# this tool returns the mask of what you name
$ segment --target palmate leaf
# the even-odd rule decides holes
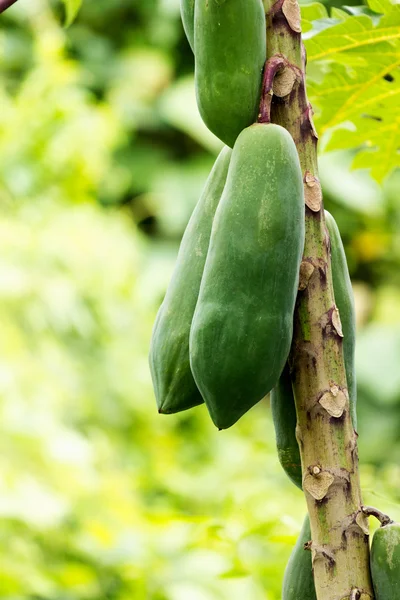
[[[308,63],[308,91],[310,99],[316,113],[315,117],[317,129],[323,136],[324,147],[329,150],[351,147],[361,147],[354,161],[354,167],[370,168],[373,176],[380,182],[392,170],[400,165],[400,6],[391,4],[386,0],[369,0],[369,6],[359,10],[346,11],[335,9],[329,19],[314,4],[303,8],[303,17]],[[380,16],[370,10],[385,13]]]

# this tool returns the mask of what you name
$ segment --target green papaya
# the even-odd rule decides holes
[[[196,0],[194,25],[195,51],[195,76],[197,101],[200,113],[207,127],[226,144],[232,147],[237,137],[242,130],[256,121],[259,108],[263,67],[266,60],[266,22],[262,0]]]
[[[278,454],[278,458],[284,470],[292,482],[302,490],[302,473],[300,453],[295,433],[297,421],[296,411],[289,368],[287,363],[283,372],[277,384],[270,394],[271,409],[275,430]]]
[[[284,367],[291,345],[294,307],[297,293],[299,268],[304,245],[304,201],[302,175],[296,147],[289,133],[281,126],[270,124],[254,124],[240,134],[234,146],[226,183],[214,220],[208,253],[190,334],[190,361],[194,378],[215,424],[220,429],[228,428],[275,386]]]
[[[310,522],[307,514],[301,532],[287,564],[284,576],[282,594],[282,600],[316,600],[316,595],[312,569],[312,559],[311,550],[304,550],[304,545],[311,540]]]
[[[181,13],[181,17],[183,25],[184,30],[189,43],[192,50],[194,53],[194,20],[195,4],[195,0],[181,0],[180,5]]]
[[[380,528],[374,533],[372,542],[370,558],[371,564],[371,571],[375,595],[376,600],[399,600],[400,596],[400,523],[393,523]]]
[[[347,381],[350,399],[350,409],[353,427],[357,429],[356,402],[356,382],[354,358],[355,344],[355,313],[353,293],[344,249],[337,225],[333,217],[329,212],[325,211],[326,222],[330,237],[332,272],[335,300],[339,310],[344,335],[343,342],[343,347]],[[300,489],[302,486],[302,478],[300,454],[295,434],[297,418],[289,370],[287,365],[277,385],[271,393],[271,408],[275,429],[279,461],[288,476]]]
[[[355,314],[354,297],[345,253],[339,230],[335,220],[329,212],[325,211],[326,224],[329,232],[331,247],[331,258],[333,283],[336,305],[338,307],[344,335],[343,342],[343,349],[346,372],[347,384],[350,400],[350,411],[354,429],[357,430],[357,415],[356,411],[357,395],[355,363],[356,319]]]
[[[191,324],[198,296],[203,270],[206,259],[213,218],[225,184],[232,151],[225,146],[217,159],[189,222],[183,237],[174,271],[164,299],[157,316],[152,335],[149,361],[159,413],[170,414],[182,411],[203,403],[203,400],[197,388],[190,370],[189,355],[189,336]]]

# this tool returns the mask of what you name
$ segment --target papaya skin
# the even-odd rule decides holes
[[[343,342],[343,348],[350,402],[350,409],[353,427],[357,429],[356,400],[356,386],[355,363],[354,355],[356,334],[355,327],[355,315],[354,298],[343,245],[337,225],[333,217],[329,212],[325,210],[326,222],[330,238],[331,250],[332,272],[335,300],[339,310],[344,335]],[[297,487],[302,488],[302,474],[300,453],[295,434],[297,419],[289,368],[287,364],[278,383],[271,393],[271,408],[275,429],[279,461],[288,476]]]
[[[378,529],[373,535],[370,558],[371,566],[371,571],[376,600],[398,600],[400,597],[400,523],[392,523]]]
[[[292,338],[293,314],[297,292],[299,267],[304,245],[304,204],[303,185],[298,155],[292,138],[285,129],[277,125],[255,124],[241,133],[234,147],[225,188],[214,219],[209,249],[190,335],[190,362],[193,375],[215,425],[221,430],[231,426],[276,385],[289,353]]]
[[[344,334],[343,342],[344,362],[345,362],[347,385],[350,398],[350,412],[354,429],[357,430],[357,414],[356,412],[357,394],[355,363],[356,319],[355,312],[354,297],[344,249],[339,230],[336,222],[333,216],[327,211],[325,211],[326,224],[329,232],[331,246],[332,272],[334,291],[336,303],[339,309],[340,317]]]
[[[195,0],[181,0],[180,5],[181,13],[181,17],[183,26],[187,39],[192,50],[194,53],[194,18],[195,4]]]
[[[287,363],[283,372],[276,386],[272,391],[270,396],[271,410],[276,434],[278,457],[281,465],[291,481],[300,489],[302,489],[302,474],[301,461],[299,449],[295,434],[297,419],[289,368]]]
[[[191,374],[189,359],[189,336],[191,324],[198,296],[204,266],[206,259],[214,215],[224,187],[231,155],[231,150],[225,147],[221,152],[214,165],[201,196],[194,210],[183,237],[174,271],[163,302],[158,312],[153,330],[149,357],[150,367],[159,413],[171,414],[183,411],[204,403]]]
[[[196,0],[195,8],[194,32],[196,97],[200,113],[207,127],[228,146],[232,147],[239,133],[257,120],[262,82],[262,72],[266,58],[266,26],[264,8],[261,0]]]
[[[312,559],[311,550],[304,550],[304,545],[308,543],[311,539],[310,523],[308,514],[304,521],[303,527],[288,562],[284,576],[282,594],[282,600],[317,600],[312,569]]]

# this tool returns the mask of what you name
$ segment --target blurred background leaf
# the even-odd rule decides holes
[[[82,3],[82,0],[63,0],[65,6],[66,18],[66,26],[68,26],[73,22],[76,17]]]
[[[6,600],[189,600],[279,599],[283,569],[300,530],[306,508],[302,495],[286,478],[278,464],[268,401],[261,402],[230,431],[216,432],[203,406],[173,417],[158,416],[146,362],[152,325],[171,273],[182,233],[221,144],[203,126],[196,108],[193,87],[193,58],[179,20],[179,0],[85,0],[70,28],[66,29],[64,4],[45,0],[20,0],[0,17],[1,108],[0,117],[0,308],[2,331],[0,344],[0,597]],[[327,206],[338,221],[344,240],[355,289],[358,323],[359,438],[364,500],[400,519],[400,397],[397,366],[400,362],[400,175],[396,171],[380,185],[372,180],[367,168],[351,170],[357,151],[346,142],[346,147],[321,155],[321,175]],[[345,18],[327,4],[304,9],[310,32],[319,19]],[[310,80],[315,91],[318,74],[310,62]],[[353,71],[358,53],[343,57]]]

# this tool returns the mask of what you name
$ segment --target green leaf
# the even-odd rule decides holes
[[[331,11],[331,17],[340,21],[347,20],[345,19],[349,18],[349,14],[345,11],[341,9],[334,7],[333,7]]]
[[[323,19],[327,19],[328,15],[326,7],[322,4],[318,2],[313,3],[304,5],[301,5],[302,27],[303,34],[313,29],[313,22]]]
[[[400,6],[391,5],[384,0],[379,5],[381,10],[388,10],[387,14],[380,17],[363,14],[352,15],[333,26],[307,36],[305,41],[310,68],[308,75],[308,92],[316,113],[315,121],[318,132],[326,137],[322,140],[326,149],[361,148],[354,162],[355,167],[369,168],[375,179],[382,181],[389,172],[400,165],[400,126],[398,112],[400,93]],[[373,4],[377,10],[379,4]],[[341,15],[335,11],[335,17]]]
[[[75,19],[77,15],[82,4],[82,0],[63,0],[65,7],[66,14],[65,25],[67,27],[69,27]]]
[[[325,5],[318,2],[314,2],[306,5],[301,5],[301,12],[302,20],[309,21],[314,21],[318,19],[327,18],[328,14]]]
[[[307,45],[308,61],[314,61],[324,59],[332,56],[339,52],[355,51],[359,52],[361,48],[370,48],[381,42],[392,42],[396,43],[400,38],[400,6],[394,8],[390,15],[390,20],[383,18],[378,26],[374,27],[372,19],[365,15],[350,18],[322,32],[308,41]]]
[[[393,5],[390,1],[391,0],[368,0],[368,5],[374,12],[378,13],[382,13],[384,14],[390,11]]]

